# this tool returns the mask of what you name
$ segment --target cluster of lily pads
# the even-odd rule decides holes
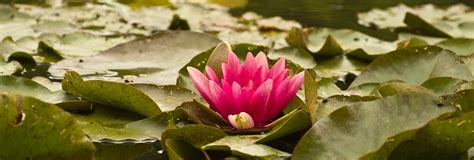
[[[462,4],[440,9],[430,4],[414,8],[401,5],[383,10],[375,9],[359,15],[359,23],[379,29],[390,30],[399,35],[399,39],[393,42],[377,39],[355,30],[323,28],[305,28],[296,22],[285,20],[279,17],[264,18],[253,12],[232,16],[225,7],[215,5],[182,3],[132,9],[115,3],[101,3],[73,7],[51,8],[28,5],[0,6],[0,76],[0,159],[194,159],[239,158],[344,159],[464,159],[474,156],[474,85],[473,81],[474,65],[474,11]],[[231,50],[243,61],[248,52],[254,55],[264,52],[272,65],[280,58],[285,58],[291,73],[305,72],[303,86],[289,105],[273,122],[262,128],[235,129],[222,117],[211,109],[196,91],[185,68],[192,67],[202,71],[208,66],[221,66],[222,56]]]

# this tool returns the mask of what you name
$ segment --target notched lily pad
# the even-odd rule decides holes
[[[89,138],[83,132],[73,116],[54,105],[43,102],[35,98],[29,97],[23,97],[16,95],[0,94],[0,117],[1,121],[0,126],[0,146],[5,146],[0,152],[0,158],[5,159],[92,159],[92,155],[95,150],[94,146]]]

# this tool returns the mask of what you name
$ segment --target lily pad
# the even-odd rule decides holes
[[[189,125],[186,125],[180,128],[166,130],[162,135],[162,136],[161,140],[166,142],[167,139],[172,139],[181,140],[191,144],[193,146],[197,148],[201,148],[200,147],[220,139],[226,136],[227,134],[217,128],[205,125],[193,124]]]
[[[6,62],[4,61],[3,57],[0,56],[0,75],[10,75],[15,73],[22,69],[21,64],[16,61]]]
[[[186,142],[181,140],[172,139],[170,138],[171,139],[166,139],[165,144],[166,147],[168,152],[169,158],[171,160],[175,160],[194,159],[208,159],[207,155],[201,150],[198,149]]]
[[[473,54],[474,54],[474,39],[459,38],[457,39],[451,39],[440,42],[435,45],[441,47],[443,47],[442,48],[450,50],[457,54],[457,55],[466,56]]]
[[[454,112],[454,107],[448,106],[439,107],[440,100],[437,97],[422,93],[405,93],[388,97],[368,102],[358,103],[340,108],[333,112],[328,116],[319,120],[313,126],[302,138],[296,147],[292,158],[299,159],[351,159],[368,158],[385,159],[394,147],[406,140],[410,136],[398,136],[414,130],[419,129],[431,121],[442,115],[449,113]]]
[[[409,83],[419,85],[430,79],[440,77],[450,77],[468,81],[472,76],[468,66],[462,63],[459,58],[456,57],[454,53],[435,46],[425,46],[423,47],[417,47],[405,48],[394,51],[382,56],[370,64],[354,81],[350,86],[353,87],[368,83],[381,83],[393,80],[400,80]]]
[[[166,128],[170,116],[168,113],[164,112],[155,116],[144,119],[140,115],[120,110],[114,110],[104,106],[94,105],[94,110],[92,113],[74,114],[83,131],[95,142],[108,143],[115,143],[119,144],[124,143],[150,143],[160,139],[162,133]]]
[[[342,92],[342,90],[333,82],[335,81],[329,78],[322,78],[318,81],[317,81],[316,85],[318,96],[322,98],[327,98],[331,96],[341,94]]]
[[[434,122],[419,130],[413,140],[403,143],[391,154],[390,159],[416,159],[420,158],[427,159],[460,159],[462,155],[468,151],[474,144],[474,136],[472,136],[472,130],[474,130],[474,112],[469,112],[459,117]]]
[[[43,101],[50,103],[59,103],[64,101],[68,99],[67,98],[63,91],[59,91],[53,92],[44,86],[32,80],[25,78],[13,76],[0,76],[0,92],[7,92],[21,95],[34,97]]]
[[[257,140],[256,143],[264,143],[284,137],[296,132],[301,131],[301,130],[310,128],[311,124],[311,118],[308,113],[304,113],[306,112],[299,110],[291,114],[289,118],[273,127],[270,131],[266,132],[263,137]]]
[[[332,113],[340,108],[347,106],[349,106],[356,103],[372,101],[378,99],[378,97],[373,97],[369,96],[363,97],[356,95],[346,96],[348,95],[335,95],[322,100],[322,101],[317,111],[317,117],[321,119],[322,118],[326,117]]]
[[[159,107],[154,101],[154,100],[138,89],[134,87],[127,84],[112,82],[97,80],[84,81],[78,73],[71,71],[67,72],[63,81],[62,80],[63,90],[71,94],[79,96],[87,100],[112,107],[116,107],[122,109],[128,110],[137,113],[150,117],[162,112]]]
[[[165,112],[174,110],[177,107],[186,102],[190,102],[194,99],[199,98],[200,96],[193,92],[187,89],[180,87],[172,85],[164,86],[159,86],[151,84],[132,84],[132,86],[138,89],[148,96],[159,106],[161,110]]]
[[[52,65],[48,70],[54,77],[62,78],[66,70],[72,70],[76,71],[81,75],[91,75],[87,78],[102,77],[113,77],[121,73],[125,75],[132,75],[126,79],[138,83],[145,83],[165,85],[174,85],[178,76],[178,71],[190,61],[195,56],[201,52],[207,50],[221,42],[216,38],[207,34],[185,31],[163,31],[149,37],[140,38],[114,47],[94,56],[81,58],[64,60]],[[124,81],[120,78],[116,77],[116,81]],[[131,71],[135,74],[130,74]]]
[[[307,112],[310,116],[311,121],[312,123],[316,122],[318,117],[316,115],[319,103],[318,102],[318,94],[316,86],[317,84],[312,76],[309,71],[305,71],[304,74],[304,87],[305,99],[306,105],[302,106],[302,109]]]
[[[10,95],[0,94],[0,101],[1,106],[0,111],[1,118],[0,129],[0,146],[6,146],[0,152],[0,158],[5,159],[91,159],[95,148],[91,141],[86,136],[74,118],[68,113],[56,106],[41,101],[35,98],[29,97],[23,97],[16,95]]]
[[[206,150],[230,151],[231,151],[233,155],[244,157],[272,158],[287,158],[291,156],[291,154],[284,152],[263,144],[256,144],[255,142],[263,136],[260,135],[241,135],[237,136],[227,136],[223,138],[211,143],[201,147]]]

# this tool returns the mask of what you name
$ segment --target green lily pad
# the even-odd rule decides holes
[[[183,111],[189,119],[195,123],[199,124],[203,124],[212,126],[229,128],[231,127],[229,123],[220,115],[214,111],[209,108],[209,106],[207,106],[198,101],[194,101],[192,102],[188,102],[184,103],[175,110],[179,111]]]
[[[439,121],[435,121],[429,124],[425,127],[419,130],[413,140],[402,143],[391,155],[389,159],[460,159],[462,155],[468,151],[474,144],[474,136],[472,136],[474,128],[473,121],[474,123],[474,112],[468,112],[459,117]]]
[[[322,98],[328,98],[328,97],[340,94],[342,94],[342,90],[333,82],[335,81],[329,78],[322,78],[318,81],[317,81],[316,85],[318,96]]]
[[[6,146],[0,152],[1,159],[91,159],[95,148],[91,141],[86,136],[74,118],[68,113],[56,106],[41,101],[35,98],[29,97],[23,97],[16,95],[10,95],[0,94],[0,101],[1,106],[0,111],[1,119],[0,128],[0,146]]]
[[[440,29],[434,26],[420,17],[412,13],[408,12],[405,15],[405,17],[404,22],[406,23],[408,27],[416,31],[426,34],[434,36],[450,38],[453,37]]]
[[[22,69],[21,64],[16,61],[6,62],[4,61],[3,57],[0,56],[0,75],[10,75],[15,73]]]
[[[206,34],[186,31],[163,31],[149,37],[140,38],[114,47],[94,56],[63,60],[51,66],[48,71],[55,77],[63,77],[66,70],[72,70],[76,71],[81,75],[90,75],[89,78],[109,76],[114,77],[121,73],[124,75],[132,75],[126,79],[135,83],[145,83],[165,85],[174,85],[178,76],[178,71],[183,67],[195,56],[201,52],[206,50],[218,44],[219,40],[212,36]],[[119,77],[115,77],[117,81],[124,81]]]
[[[396,45],[390,42],[377,39],[362,33],[356,31],[345,29],[335,30],[323,29],[319,29],[309,33],[308,38],[308,47],[312,52],[316,48],[320,48],[318,52],[324,51],[325,48],[334,48],[330,51],[341,54],[339,50],[343,50],[349,52],[359,49],[362,49],[362,51],[369,55],[377,55],[384,54],[391,51],[396,49]],[[330,54],[333,55],[339,55],[337,54]],[[343,49],[337,49],[341,47]]]
[[[296,147],[292,158],[299,159],[352,159],[367,158],[384,159],[388,157],[390,152],[400,143],[411,137],[406,135],[410,131],[419,129],[431,121],[442,115],[449,113],[454,112],[454,107],[448,106],[438,107],[440,102],[437,97],[422,93],[405,93],[383,98],[382,99],[345,106],[336,110],[326,117],[319,120],[313,126],[302,138]]]
[[[203,151],[196,148],[190,144],[184,141],[170,138],[165,140],[165,145],[166,147],[168,152],[169,158],[171,160],[175,160],[194,159],[209,159],[209,158]]]
[[[164,86],[159,86],[151,84],[130,84],[134,87],[138,89],[148,96],[159,106],[162,111],[171,111],[175,109],[177,107],[186,102],[190,102],[200,97],[200,96],[193,92],[187,89],[172,85]]]
[[[310,53],[305,50],[294,48],[285,47],[274,51],[268,54],[268,58],[273,59],[271,60],[276,60],[280,58],[284,58],[296,64],[297,64],[303,68],[308,69],[313,68],[316,66],[316,62],[313,58]]]
[[[32,80],[25,78],[13,76],[0,76],[0,91],[3,92],[7,92],[21,95],[34,97],[43,101],[50,103],[59,103],[64,101],[68,99],[67,98],[63,91],[59,91],[53,92],[44,86]]]
[[[457,55],[466,56],[473,54],[474,54],[474,39],[458,38],[456,39],[450,39],[437,43],[436,46],[442,47],[442,48],[450,50],[457,54]]]
[[[162,135],[162,136],[161,140],[166,142],[167,139],[172,139],[181,140],[191,144],[193,146],[197,148],[201,148],[200,147],[220,139],[226,136],[227,134],[217,128],[205,125],[196,124],[192,124],[190,125],[186,125],[180,128],[166,130]],[[164,145],[163,143],[162,146]]]
[[[365,102],[372,101],[378,99],[378,97],[374,97],[370,96],[363,97],[356,95],[347,96],[345,95],[335,95],[322,100],[322,101],[317,111],[317,117],[320,119],[326,117],[332,113],[340,108],[361,102]]]
[[[425,46],[430,44],[424,40],[416,37],[412,37],[414,38],[411,38],[407,40],[402,41],[397,43],[397,49],[405,48],[410,47]]]
[[[148,96],[140,90],[134,87],[127,84],[112,82],[97,80],[84,81],[78,73],[72,71],[68,71],[65,76],[64,80],[62,82],[63,90],[69,93],[83,98],[90,101],[101,104],[106,105],[110,107],[115,107],[127,110],[144,115],[149,117],[157,114],[161,112],[159,106],[155,103],[153,99]]]
[[[447,77],[439,77],[437,78],[433,78],[426,81],[422,84],[421,85],[421,86],[430,90],[437,95],[441,96],[445,95],[449,95],[455,93],[458,85],[463,81],[460,80],[455,78]]]
[[[264,136],[256,141],[256,143],[266,143],[291,134],[311,127],[311,118],[307,112],[306,114],[303,110],[299,110],[294,113],[291,114],[287,119],[280,123],[279,123],[270,130],[264,134],[261,135],[265,135]]]
[[[96,151],[94,154],[94,159],[98,160],[117,159],[134,159],[151,152],[157,152],[153,145],[154,144],[144,143],[131,143],[119,144],[99,143],[94,143],[95,147],[96,147]]]
[[[350,58],[346,56],[341,56],[318,62],[317,61],[318,64],[314,69],[319,76],[329,78],[340,78],[345,76],[350,73],[356,74],[356,75],[363,71],[364,69],[368,64],[366,62]]]
[[[231,151],[233,155],[250,158],[250,157],[267,158],[287,158],[291,156],[291,154],[284,152],[266,145],[262,144],[256,144],[255,142],[260,139],[263,135],[239,135],[237,136],[227,136],[214,142],[208,144],[202,147],[203,149],[208,150],[227,151]]]
[[[419,85],[430,79],[440,77],[450,77],[465,80],[471,79],[472,75],[467,65],[463,64],[452,52],[433,46],[427,46],[423,47],[415,47],[400,49],[384,55],[373,62],[355,79],[351,85],[353,87],[368,83],[381,83],[393,80],[400,80],[409,83]]]
[[[144,119],[140,115],[120,110],[113,110],[108,107],[95,105],[93,113],[75,114],[74,115],[82,129],[94,142],[115,143],[150,143],[160,139],[162,134],[165,130],[170,116],[168,113],[164,112],[154,116]]]
[[[0,30],[2,30],[2,33],[0,35],[0,39],[4,39],[4,38],[9,36],[13,38],[13,39],[17,39],[26,36],[33,35],[34,33],[33,28],[32,30],[31,25],[33,25],[36,23],[35,19],[26,14],[22,13],[19,12],[12,8],[5,5],[1,5],[3,6],[0,6]]]
[[[374,90],[372,94],[378,96],[384,97],[391,96],[405,92],[417,93],[418,92],[422,93],[433,94],[434,96],[434,93],[427,89],[423,87],[416,85],[406,83],[398,82],[388,82],[380,85]]]
[[[318,101],[318,97],[317,86],[316,88],[317,83],[316,82],[312,76],[309,71],[305,71],[304,74],[304,87],[305,99],[306,105],[302,106],[302,109],[308,113],[310,116],[312,124],[313,123],[317,121],[317,114],[316,116],[318,105],[319,105]]]

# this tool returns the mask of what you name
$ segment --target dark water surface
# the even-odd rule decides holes
[[[252,11],[264,16],[280,16],[287,19],[295,20],[306,26],[317,26],[337,28],[347,28],[357,30],[378,38],[386,40],[394,40],[398,37],[395,33],[385,30],[378,29],[377,26],[363,26],[357,23],[357,13],[367,11],[373,8],[385,8],[397,5],[401,3],[411,6],[426,4],[430,3],[441,6],[463,3],[470,6],[474,6],[474,0],[248,0],[247,4],[244,7],[232,9],[232,13],[237,14],[241,14],[247,11]]]

